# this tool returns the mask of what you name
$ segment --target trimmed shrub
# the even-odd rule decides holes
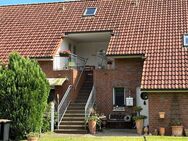
[[[11,127],[11,136],[15,139],[22,139],[30,132],[40,132],[42,125],[44,112],[47,104],[47,100],[50,88],[45,76],[37,62],[28,58],[24,58],[17,53],[11,53],[9,57],[9,62],[7,67],[1,67],[0,70],[0,118],[6,118],[12,120]]]
[[[51,104],[49,103],[46,108],[46,109],[43,120],[42,129],[41,127],[42,130],[41,131],[42,133],[50,131],[50,127],[51,117]]]

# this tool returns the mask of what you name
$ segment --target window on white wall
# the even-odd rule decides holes
[[[125,104],[125,88],[123,87],[115,87],[113,90],[113,105],[120,107],[123,107]]]

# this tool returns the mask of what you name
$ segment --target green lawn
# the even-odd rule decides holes
[[[71,137],[65,136],[46,135],[42,137],[41,137],[39,141],[144,141],[144,138],[142,137],[120,137],[112,136],[106,137],[108,136],[103,137],[87,136],[75,136]],[[186,137],[171,137],[165,136],[167,137],[153,136],[148,136],[146,137],[147,141],[188,141],[188,138]]]

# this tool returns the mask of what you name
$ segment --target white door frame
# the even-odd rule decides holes
[[[141,111],[141,114],[147,116],[147,117],[144,121],[144,126],[148,126],[149,124],[149,103],[147,99],[146,101],[145,99],[146,105],[144,105],[144,101],[142,98],[141,100],[140,93],[141,95],[141,91],[140,87],[137,87],[136,90],[136,106],[140,106],[144,109]]]

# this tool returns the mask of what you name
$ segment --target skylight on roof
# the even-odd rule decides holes
[[[187,47],[188,47],[188,34],[184,34],[183,39],[183,45]]]
[[[94,16],[96,14],[97,8],[93,7],[87,7],[84,13],[84,16]]]

